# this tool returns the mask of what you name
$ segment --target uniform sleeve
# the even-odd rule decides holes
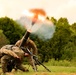
[[[19,58],[13,51],[5,49],[0,49],[0,54],[5,54],[15,57],[15,58]]]
[[[19,40],[14,44],[19,47],[21,43],[21,40]]]

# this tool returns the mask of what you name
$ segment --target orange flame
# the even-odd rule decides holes
[[[40,9],[32,9],[28,11],[26,10],[23,12],[25,15],[32,19],[32,21],[38,21],[36,20],[43,21],[47,18],[45,18],[46,16],[46,14],[44,10]]]
[[[41,20],[41,21],[45,20],[46,13],[45,12],[43,9],[30,9],[30,12],[34,13],[34,19]]]
[[[45,11],[44,11],[41,9],[30,9],[32,10],[27,11],[29,10],[26,10],[22,13],[24,13],[24,16],[27,16],[25,17],[31,20],[26,20],[25,27],[26,28],[28,32],[34,32],[38,30],[43,24],[49,26],[53,26],[53,23],[47,19],[46,20],[46,15]],[[32,25],[31,21],[35,23],[37,25]]]

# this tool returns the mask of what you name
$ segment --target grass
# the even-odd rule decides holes
[[[29,72],[23,72],[19,70],[17,72],[13,71],[11,73],[5,74],[8,75],[76,75],[76,62],[71,62],[64,60],[65,61],[60,60],[62,61],[56,61],[53,59],[47,63],[44,63],[45,66],[50,70],[52,71],[50,72],[49,72],[42,66],[38,66],[38,72],[34,72],[34,71],[31,67],[30,65],[30,67],[27,65],[24,66],[27,67],[29,70]],[[1,73],[1,69],[0,71]]]
[[[46,64],[46,65],[51,66],[64,66],[69,67],[73,66],[76,67],[76,61],[73,61],[61,60],[58,61],[54,59],[52,59],[47,63]]]
[[[11,71],[13,72],[6,75],[76,75],[76,67],[70,67],[56,66],[46,66],[47,68],[51,70],[51,72],[48,72],[44,67],[40,66],[38,66],[38,72],[34,72],[32,68],[30,66],[29,68],[29,72],[23,72],[19,70],[17,72]],[[25,66],[28,67],[28,65]]]
[[[26,73],[21,72],[17,72],[15,75],[26,75],[24,74],[29,75],[76,75],[76,67],[69,67],[57,66],[48,66],[46,67],[52,71],[50,72],[48,72],[44,67],[40,66],[38,66],[38,70],[40,70],[38,72],[34,72],[31,67],[29,69],[30,71]],[[22,74],[20,74],[20,73],[21,73]]]

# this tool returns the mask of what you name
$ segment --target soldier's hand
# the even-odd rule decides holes
[[[21,57],[16,57],[17,60],[21,60]]]
[[[24,56],[27,57],[30,55],[28,53],[24,53]]]

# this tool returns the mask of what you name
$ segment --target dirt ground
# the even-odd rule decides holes
[[[43,72],[41,73],[37,74],[39,73],[32,74],[35,75],[76,75],[76,73],[52,73],[48,74],[48,73]]]
[[[49,74],[45,72],[41,72],[43,73],[35,73],[30,75],[76,75],[76,73],[51,73]],[[16,75],[13,73],[6,73],[6,75]],[[4,75],[2,74],[0,74],[0,75]]]

